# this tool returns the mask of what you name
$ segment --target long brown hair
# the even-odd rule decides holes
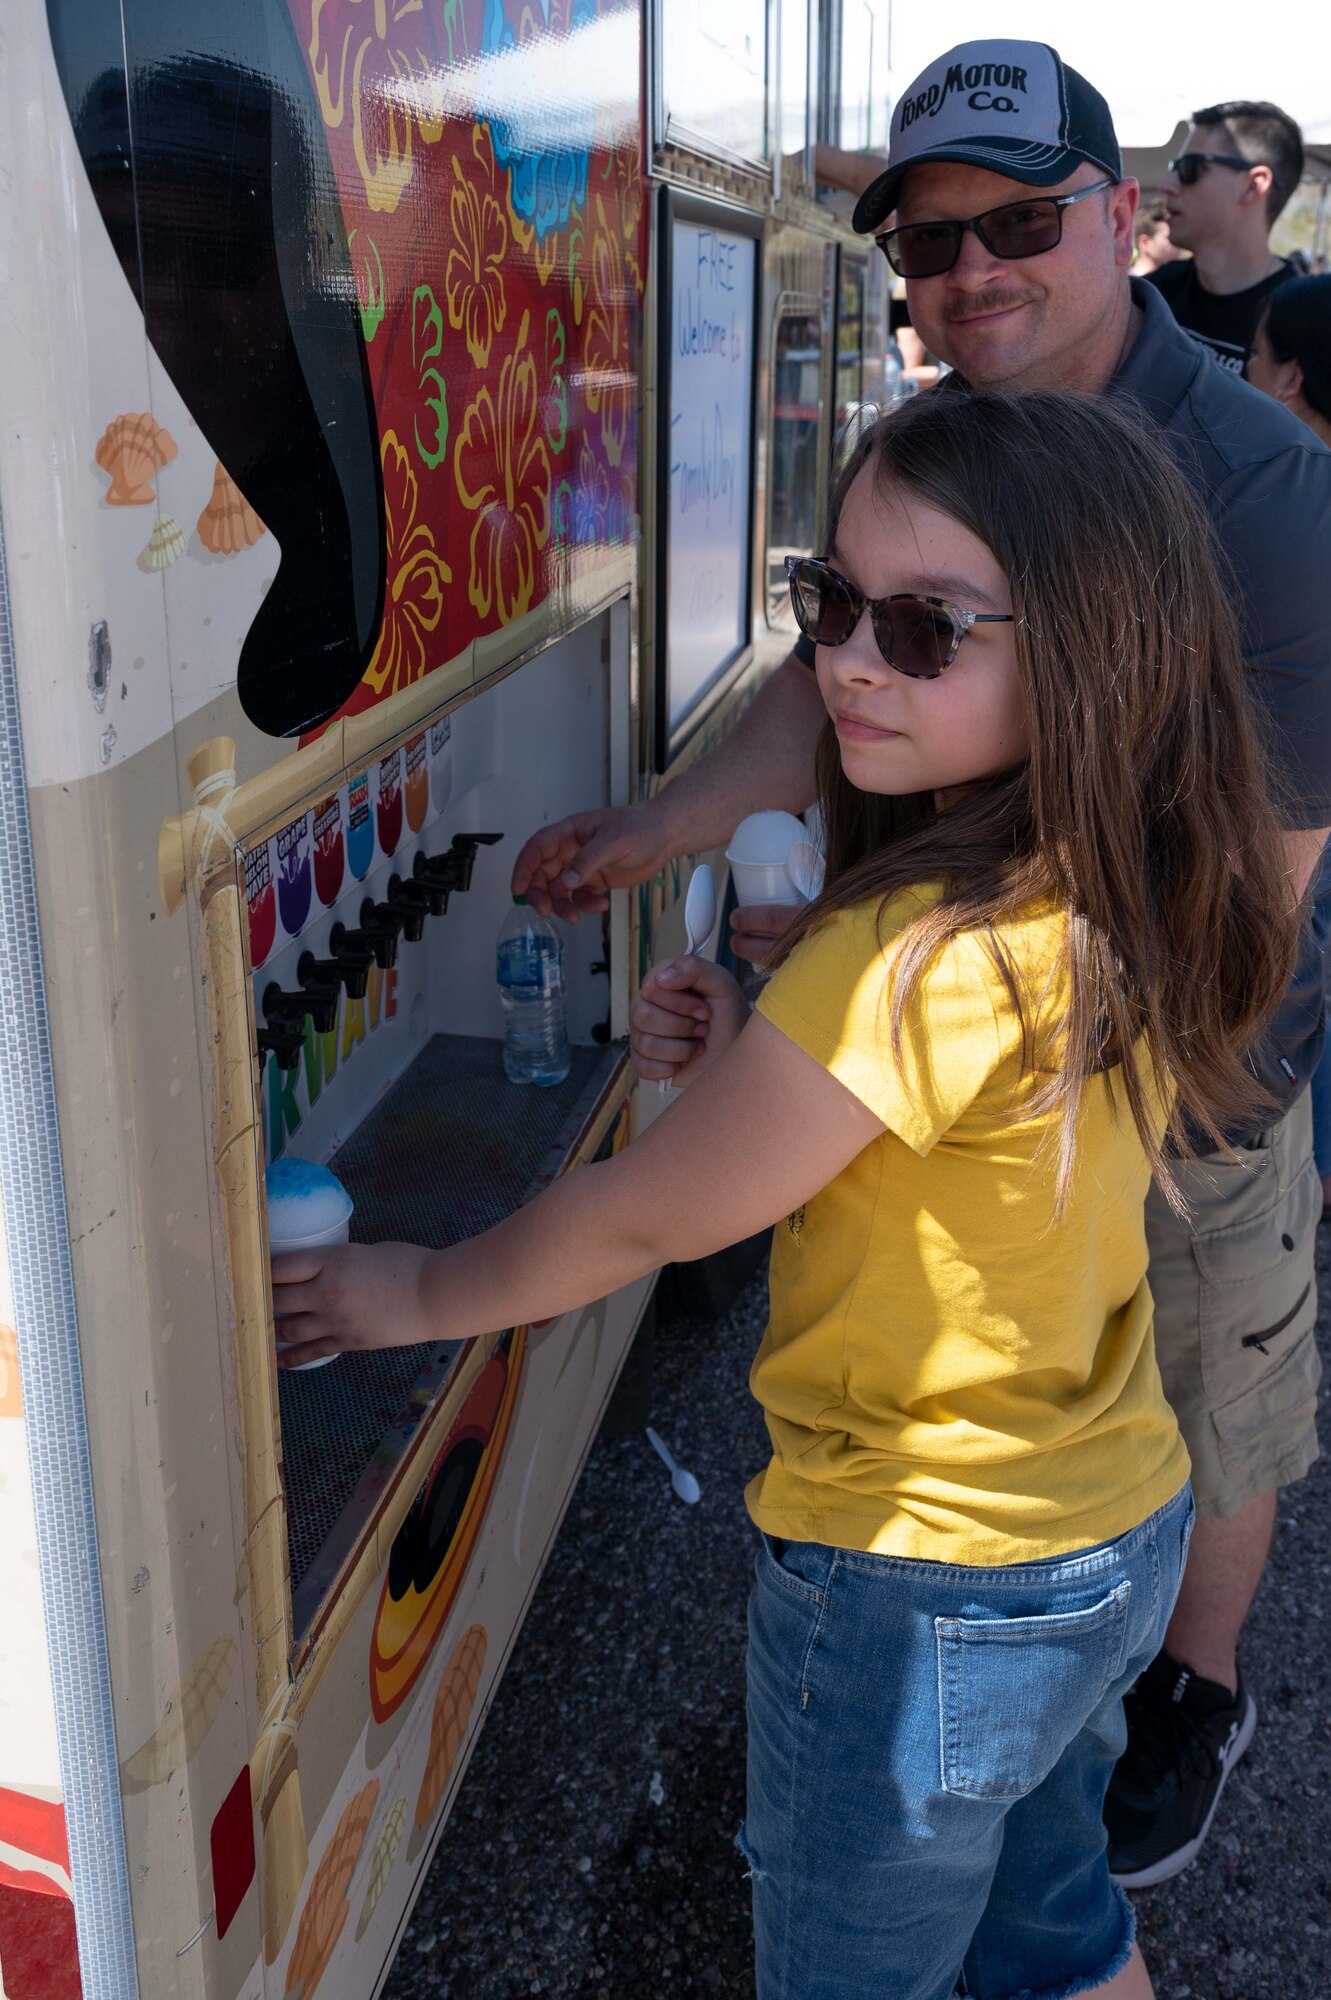
[[[1160,1185],[1178,1208],[1167,1155],[1197,1133],[1219,1148],[1223,1126],[1267,1103],[1246,1060],[1293,974],[1298,929],[1262,745],[1248,703],[1236,624],[1207,520],[1167,452],[1136,414],[1072,393],[974,394],[941,390],[922,395],[884,417],[863,436],[837,482],[832,528],[853,482],[865,471],[945,512],[989,547],[1009,578],[1031,750],[1021,769],[975,784],[940,812],[931,795],[892,797],[859,791],[844,777],[833,725],[824,724],[816,760],[828,845],[826,887],[784,934],[773,960],[779,964],[826,915],[879,898],[882,908],[905,887],[941,883],[943,896],[894,943],[890,986],[892,1047],[901,1059],[903,1009],[929,961],[945,942],[964,932],[980,932],[1020,1014],[1027,1070],[1048,1073],[1029,1114],[1057,1113],[1059,1208],[1071,1187],[1078,1108],[1089,1077],[1112,1069]],[[1067,1014],[1051,1025],[1000,945],[994,926],[1046,897],[1066,910]],[[1174,1102],[1168,1137],[1160,1132],[1159,1095]]]

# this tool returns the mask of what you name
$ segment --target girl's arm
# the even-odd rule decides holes
[[[285,1365],[345,1350],[470,1337],[550,1318],[609,1294],[668,1262],[700,1258],[768,1226],[823,1189],[885,1127],[853,1094],[760,1014],[753,1017],[734,1043],[644,1135],[613,1160],[575,1170],[496,1228],[444,1252],[393,1243],[291,1253],[273,1260],[274,1294],[281,1340],[299,1343]]]

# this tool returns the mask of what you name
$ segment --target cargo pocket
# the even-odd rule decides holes
[[[1131,1587],[1125,1579],[1095,1606],[1076,1612],[1004,1619],[935,1619],[939,1668],[939,1700],[944,1790],[976,1799],[1016,1800],[1040,1784],[1098,1707],[1121,1668]]]
[[[1194,1236],[1192,1246],[1201,1281],[1200,1345],[1203,1382],[1213,1408],[1234,1403],[1281,1370],[1286,1359],[1314,1327],[1317,1303],[1314,1262],[1316,1230],[1321,1208],[1321,1187],[1312,1159],[1307,1159],[1293,1181],[1260,1216]]]
[[[1272,1486],[1302,1475],[1317,1455],[1316,1414],[1321,1365],[1314,1334],[1309,1330],[1278,1361],[1264,1360],[1265,1373],[1238,1397],[1212,1411],[1220,1459],[1236,1493],[1249,1486],[1254,1493],[1269,1491]]]

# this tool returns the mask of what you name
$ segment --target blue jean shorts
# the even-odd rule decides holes
[[[763,1538],[749,1610],[747,1819],[738,1841],[749,1863],[753,1892],[758,2000],[948,2000],[959,1980],[972,2000],[1063,2000],[1105,1983],[1127,1964],[1135,1934],[1132,1910],[1108,1874],[1101,1811],[1111,1771],[1125,1744],[1122,1696],[1159,1650],[1180,1581],[1194,1514],[1189,1487],[1123,1537],[1074,1555],[997,1569],[945,1565]]]

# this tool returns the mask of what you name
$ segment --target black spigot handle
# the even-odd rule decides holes
[[[350,999],[363,999],[368,992],[369,970],[374,956],[368,947],[361,951],[345,950],[332,958],[318,959],[312,951],[303,952],[297,964],[297,976],[302,986],[309,990],[317,987],[343,985]]]
[[[304,1038],[302,1028],[298,1023],[279,1020],[263,1024],[256,1030],[256,1042],[260,1055],[271,1052],[280,1070],[289,1071],[299,1067]]]
[[[368,950],[377,966],[384,971],[395,965],[398,937],[397,924],[387,927],[377,925],[351,930],[339,922],[333,926],[330,936],[330,947],[336,957],[349,947],[355,954]]]
[[[338,985],[323,983],[313,984],[294,993],[284,992],[275,981],[267,986],[262,997],[262,1008],[267,1022],[294,1023],[299,1029],[308,1013],[317,1033],[329,1033],[335,1027],[339,994]]]
[[[454,835],[451,844],[451,850],[456,859],[459,889],[465,891],[470,888],[477,851],[482,846],[493,846],[503,839],[502,833],[468,833]]]
[[[450,894],[456,885],[450,856],[431,858],[418,851],[413,860],[413,879],[426,893],[431,915],[440,916],[447,912]]]
[[[426,856],[418,853],[413,864],[414,877],[425,884],[433,894],[446,897],[449,892],[464,892],[470,888],[478,847],[494,845],[504,837],[500,833],[454,834],[449,850],[436,855]]]
[[[396,874],[390,877],[387,890],[387,906],[402,924],[403,935],[407,942],[419,942],[423,937],[426,918],[431,913],[429,897],[425,890],[414,881],[405,881]]]
[[[387,902],[376,902],[368,895],[362,902],[360,913],[361,928],[369,937],[384,936],[391,937],[393,948],[393,959],[388,963],[395,963],[397,944],[406,926],[402,913],[391,908]],[[384,960],[377,961],[382,965]]]

